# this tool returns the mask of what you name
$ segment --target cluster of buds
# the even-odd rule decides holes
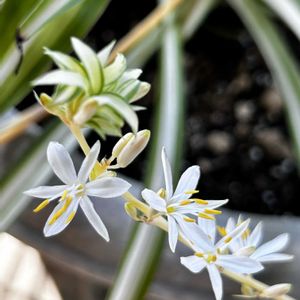
[[[133,104],[149,92],[150,86],[148,82],[143,82],[138,79],[142,72],[140,69],[131,69],[127,70],[126,59],[123,54],[118,54],[112,62],[110,60],[110,55],[115,43],[113,41],[98,53],[77,38],[71,38],[73,48],[79,59],[74,58],[61,52],[45,49],[45,54],[51,57],[59,69],[51,71],[45,74],[33,81],[33,85],[56,85],[55,92],[51,97],[44,93],[36,97],[41,104],[50,112],[59,116],[68,121],[76,124],[81,127],[89,127],[93,129],[104,139],[106,135],[121,136],[121,129],[126,121],[135,134],[138,129],[138,119],[135,112],[144,108]]]

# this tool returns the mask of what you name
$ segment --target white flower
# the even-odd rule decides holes
[[[291,255],[280,253],[276,253],[286,247],[289,241],[289,235],[285,233],[278,236],[272,240],[261,245],[260,246],[263,235],[263,230],[262,232],[263,223],[259,222],[253,230],[252,232],[248,228],[243,235],[242,235],[231,244],[231,250],[234,254],[239,255],[248,256],[258,261],[263,263],[268,262],[282,262],[291,260],[294,257]],[[242,217],[240,216],[237,224],[233,218],[229,219],[226,226],[225,231],[223,234],[234,229],[236,226],[242,222]]]
[[[147,203],[161,214],[167,216],[169,227],[168,234],[169,232],[169,244],[172,251],[174,252],[176,247],[179,231],[184,235],[188,235],[190,229],[187,223],[195,222],[196,220],[186,215],[197,216],[210,219],[214,219],[213,214],[218,214],[222,212],[214,209],[228,202],[228,200],[214,200],[208,201],[195,198],[190,198],[193,194],[199,192],[195,190],[198,183],[200,175],[200,170],[199,166],[193,166],[187,169],[182,175],[174,192],[173,187],[172,171],[164,148],[162,150],[162,160],[165,183],[165,191],[163,197],[148,189],[144,189],[142,192],[142,196]]]
[[[263,269],[262,265],[258,262],[250,258],[241,256],[229,255],[227,250],[231,243],[241,235],[247,228],[249,223],[249,219],[241,224],[232,231],[215,243],[216,228],[215,221],[199,218],[199,224],[193,224],[193,233],[190,237],[191,246],[195,252],[194,255],[186,257],[181,257],[181,263],[191,271],[194,273],[199,273],[205,268],[207,268],[212,285],[215,296],[217,300],[221,300],[223,292],[220,270],[225,269],[238,273],[245,274],[251,274],[259,271]]]
[[[67,227],[74,217],[79,206],[80,206],[91,224],[95,229],[105,240],[109,241],[109,236],[106,228],[98,214],[97,214],[91,201],[88,196],[93,196],[105,198],[109,198],[119,196],[126,192],[129,188],[130,184],[119,178],[108,176],[109,172],[104,173],[94,181],[87,182],[95,164],[100,151],[100,144],[98,140],[92,148],[84,160],[77,175],[71,157],[65,148],[60,144],[56,142],[50,142],[47,151],[47,155],[49,163],[54,172],[65,185],[49,186],[42,186],[23,192],[30,196],[41,198],[47,198],[33,211],[38,212],[55,199],[59,198],[58,203],[49,217],[44,228],[44,234],[48,237],[59,233]]]

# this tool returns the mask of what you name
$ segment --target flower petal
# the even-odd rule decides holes
[[[200,176],[200,167],[195,165],[188,168],[181,176],[177,185],[174,195],[177,201],[182,201],[180,200],[186,199],[190,197],[191,196],[184,193],[187,191],[195,190],[197,186]],[[180,196],[178,195],[182,195],[182,197],[177,198],[176,196]]]
[[[247,244],[248,246],[252,246],[257,247],[261,241],[262,239],[263,234],[262,227],[263,223],[261,222],[259,222],[254,229],[247,240]]]
[[[131,97],[129,102],[132,103],[138,100],[146,95],[149,91],[151,87],[151,85],[149,83],[145,82],[141,82],[138,89],[134,95],[134,96]]]
[[[177,225],[175,220],[172,216],[168,216],[168,239],[170,248],[173,253],[175,252],[175,250],[178,238],[178,230]]]
[[[285,233],[278,236],[272,240],[264,244],[258,248],[252,256],[255,259],[264,256],[268,254],[274,253],[281,250],[286,246],[289,241],[289,235],[286,233]]]
[[[75,214],[77,210],[79,202],[79,200],[80,199],[74,198],[66,210],[54,223],[50,225],[50,222],[56,213],[65,205],[65,201],[61,201],[55,208],[48,218],[44,228],[44,233],[45,237],[49,237],[57,234],[64,230],[69,224],[71,222],[72,218],[70,218],[71,214]]]
[[[106,67],[104,69],[104,75],[105,85],[107,85],[113,82],[119,78],[120,78],[126,69],[126,59],[124,55],[119,53],[118,53],[116,57],[113,62]]]
[[[28,190],[23,193],[26,194],[26,195],[39,198],[48,198],[59,197],[64,191],[69,186],[65,185],[58,185],[56,186],[41,186],[34,188]]]
[[[251,274],[259,271],[263,269],[263,267],[260,263],[255,260],[248,257],[243,256],[229,255],[221,255],[219,256],[218,257],[217,264],[228,270],[239,273],[244,274]]]
[[[79,57],[83,64],[88,75],[92,94],[96,94],[100,92],[102,88],[103,84],[103,77],[102,68],[97,56],[95,52],[88,46],[84,43],[78,39],[73,37],[71,40],[74,49],[78,57]]]
[[[141,194],[142,194],[143,199],[150,205],[150,207],[160,212],[166,212],[166,202],[163,198],[159,197],[156,193],[151,190],[147,189],[144,189]]]
[[[263,256],[258,257],[256,260],[260,262],[266,263],[267,262],[282,262],[291,261],[294,257],[295,256],[291,255],[280,253],[273,253],[275,254],[270,254]]]
[[[217,242],[216,247],[217,248],[227,247],[229,245],[243,234],[244,231],[248,228],[250,221],[250,219],[248,219],[235,228],[234,230],[226,234],[222,239]]]
[[[167,156],[165,148],[163,146],[161,156],[163,168],[164,175],[166,188],[166,199],[168,199],[172,197],[173,193],[173,183],[172,172],[170,164]]]
[[[212,243],[215,243],[216,229],[216,221],[214,220],[210,220],[202,218],[198,218],[198,224],[199,226],[210,239],[211,239]]]
[[[71,86],[76,86],[81,88],[84,89],[86,88],[86,83],[84,78],[79,74],[71,71],[61,70],[55,70],[47,73],[39,77],[32,82],[32,84],[36,86],[41,85],[56,85],[61,84]]]
[[[202,271],[206,266],[205,260],[194,255],[190,255],[192,256],[182,257],[180,259],[181,264],[185,266],[187,268],[192,272],[194,273],[198,273]]]
[[[86,186],[86,193],[87,195],[99,197],[104,198],[111,198],[115,197],[120,196],[126,192],[128,191],[128,189],[132,186],[128,182],[120,178],[112,177],[106,177],[104,178],[100,178],[93,181],[87,183]]]
[[[222,200],[207,200],[208,204],[204,205],[206,206],[203,205],[204,208],[210,209],[214,209],[224,205],[228,203],[229,199],[226,199]]]
[[[80,202],[80,206],[82,209],[87,218],[90,223],[94,228],[97,232],[99,234],[107,241],[109,241],[109,235],[107,230],[106,227],[102,221],[100,217],[97,213],[92,202],[91,201],[88,197],[84,197]]]
[[[57,66],[63,69],[67,69],[74,72],[79,73],[82,75],[84,74],[84,71],[82,67],[78,61],[72,57],[61,52],[57,51],[53,51],[45,47],[44,49],[44,53],[49,56],[50,56]]]
[[[77,178],[75,169],[71,158],[69,154],[65,148],[60,144],[56,142],[50,142],[47,149],[47,155],[49,163],[55,174],[65,183],[70,185],[76,182]]]
[[[110,54],[116,42],[114,39],[112,42],[111,42],[100,51],[97,54],[97,56],[103,68],[104,67],[107,65]]]
[[[88,154],[85,158],[78,173],[78,181],[82,183],[85,183],[87,180],[97,160],[100,150],[100,143],[98,140],[93,146]]]
[[[174,213],[174,216],[181,230],[184,237],[189,241],[191,241],[195,251],[202,251],[207,252],[214,251],[214,246],[212,242],[209,238],[197,224],[193,223],[186,222],[182,217],[176,216]]]
[[[222,280],[220,273],[217,268],[214,264],[209,264],[208,263],[207,268],[212,286],[215,296],[216,300],[221,300],[222,298],[223,293]]]

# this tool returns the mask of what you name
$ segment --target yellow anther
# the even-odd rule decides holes
[[[61,200],[64,200],[66,197],[68,193],[68,192],[69,191],[65,190],[62,195],[61,198]]]
[[[227,233],[225,227],[217,226],[217,229],[219,233],[221,236],[225,236]]]
[[[187,205],[193,202],[190,200],[184,200],[180,202],[180,205],[183,206]]]
[[[210,214],[217,215],[222,214],[222,211],[218,210],[210,209],[205,209],[204,212],[208,214]]]
[[[190,195],[194,194],[199,193],[199,190],[190,190],[183,192],[188,195]]]
[[[215,217],[211,215],[203,213],[199,213],[198,216],[205,219],[211,220],[215,220]]]
[[[81,184],[79,184],[76,188],[76,190],[81,190],[85,187]]]
[[[230,243],[228,242],[232,241],[232,236],[231,238],[230,236],[226,238],[224,242],[226,243]]]
[[[53,225],[57,219],[56,216],[53,216],[49,222],[49,225]]]
[[[168,206],[167,209],[167,213],[172,213],[176,211],[176,208],[173,206]]]
[[[203,205],[207,205],[208,203],[208,201],[201,199],[194,199],[195,203]]]
[[[165,189],[161,188],[157,193],[159,197],[160,196],[161,198],[165,198],[166,197],[166,193]]]
[[[50,201],[47,199],[45,200],[36,207],[36,208],[32,211],[36,213],[40,211],[49,204]]]
[[[74,210],[72,213],[71,211],[71,213],[68,217],[66,221],[66,224],[70,223],[73,219],[76,213]]]
[[[247,228],[242,235],[242,239],[245,240],[248,238],[251,232],[249,228]]]
[[[209,263],[211,263],[216,261],[217,259],[216,255],[214,255],[210,254],[209,256],[208,254],[207,261]]]
[[[68,208],[71,203],[73,198],[71,197],[73,196],[67,196],[67,199],[66,197],[65,202],[63,206],[57,211],[49,222],[50,225],[52,225]]]
[[[200,252],[195,252],[194,255],[198,257],[203,258],[204,254]]]
[[[187,217],[182,218],[184,219],[184,221],[192,223],[196,222],[193,218]]]

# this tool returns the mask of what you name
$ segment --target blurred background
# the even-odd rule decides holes
[[[279,1],[191,0],[179,2],[144,36],[124,50],[129,67],[143,67],[142,79],[152,84],[151,92],[138,103],[148,108],[138,113],[141,128],[153,129],[154,140],[165,130],[163,124],[170,124],[173,110],[180,103],[180,112],[176,121],[178,141],[169,143],[175,150],[173,165],[179,171],[193,164],[199,164],[202,172],[199,187],[202,199],[230,199],[224,217],[240,212],[257,220],[265,220],[266,238],[271,238],[282,232],[290,232],[293,238],[288,253],[300,254],[300,209],[299,198],[300,134],[300,101],[299,44],[300,0]],[[112,283],[133,230],[131,222],[124,212],[120,200],[95,205],[111,232],[111,243],[107,244],[94,233],[81,214],[68,229],[59,236],[51,239],[43,239],[42,228],[51,208],[35,216],[31,212],[36,203],[22,195],[22,190],[48,182],[55,183],[45,160],[45,150],[49,140],[63,141],[73,153],[78,163],[82,161],[82,154],[68,131],[36,105],[30,81],[52,66],[50,59],[43,55],[42,46],[67,52],[71,50],[69,36],[82,37],[87,44],[98,51],[112,40],[120,40],[159,7],[157,1],[40,1],[32,0],[21,3],[6,0],[0,3],[0,30],[3,34],[0,44],[0,178],[0,230],[8,232],[0,235],[0,298],[5,300],[18,299],[104,299]],[[214,299],[206,274],[192,275],[182,268],[175,257],[166,249],[162,250],[161,263],[145,299]],[[150,156],[146,151],[121,174],[135,183],[137,196],[157,150],[152,147]],[[268,283],[289,282],[296,283],[299,273],[300,261],[296,255],[294,266],[284,265],[279,275],[272,267],[261,278]],[[230,295],[239,293],[238,285],[225,281],[225,299],[231,299]],[[116,137],[108,137],[102,144],[101,153],[109,153],[116,141]],[[174,57],[163,49],[167,42],[179,52]],[[179,70],[179,78],[170,73],[167,64],[174,64]],[[89,132],[87,141],[92,145],[99,137],[95,132]],[[175,43],[168,40],[168,29],[178,33]],[[51,94],[52,88],[39,86],[36,91]],[[300,297],[300,289],[295,285],[292,295]],[[166,82],[170,82],[171,90],[165,91]],[[32,272],[38,281],[31,280]],[[186,253],[186,249],[180,249],[179,253]],[[156,249],[165,248],[157,244]],[[130,129],[125,126],[123,132]],[[142,299],[141,293],[136,299]]]

